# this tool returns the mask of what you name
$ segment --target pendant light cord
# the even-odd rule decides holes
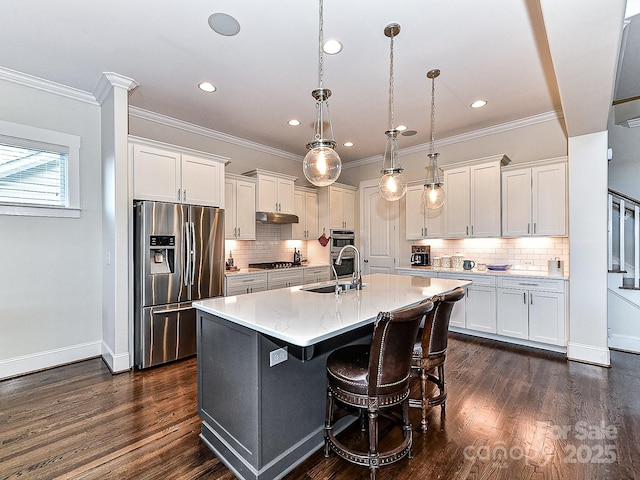
[[[389,111],[390,115],[390,130],[394,130],[395,126],[394,125],[394,36],[393,32],[390,36],[390,64],[389,87],[389,91],[390,107]]]
[[[429,152],[433,155],[435,151],[434,141],[435,127],[435,75],[432,79],[431,94],[431,152]]]
[[[319,62],[318,74],[319,78],[319,88],[323,90],[323,78],[324,70],[323,65],[324,61],[323,50],[323,0],[319,0]]]

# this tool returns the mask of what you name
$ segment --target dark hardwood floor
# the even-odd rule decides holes
[[[414,428],[414,457],[381,469],[379,480],[438,479],[533,479],[601,480],[640,479],[640,356],[612,351],[612,369],[566,361],[563,356],[460,335],[452,335],[446,365],[449,393],[444,423],[437,408],[430,413],[430,430],[424,435]],[[235,478],[198,438],[200,428],[196,398],[196,362],[194,358],[151,370],[112,375],[99,358],[0,382],[0,479],[231,479]],[[287,476],[287,480],[329,479],[336,480],[368,479],[368,469],[347,464],[334,456],[325,459],[320,449]],[[413,425],[419,425],[420,411],[411,409]]]

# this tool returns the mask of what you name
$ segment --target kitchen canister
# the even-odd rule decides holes
[[[464,256],[460,253],[459,252],[457,253],[451,257],[451,264],[452,268],[461,270],[462,269],[463,269]]]
[[[441,257],[433,257],[431,261],[431,266],[434,267],[438,268],[441,267]]]
[[[554,259],[550,259],[548,262],[548,274],[551,276],[563,276],[564,268],[564,261],[557,257]]]
[[[444,268],[450,268],[451,266],[451,257],[448,255],[443,255],[441,258],[441,267]]]

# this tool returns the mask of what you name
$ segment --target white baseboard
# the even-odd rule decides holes
[[[580,344],[569,342],[567,349],[567,359],[601,366],[610,367],[610,353],[609,348],[598,347],[591,345]]]
[[[616,334],[612,334],[608,341],[609,347],[614,349],[621,350],[634,353],[640,353],[640,338],[631,336]]]
[[[0,360],[0,380],[37,371],[90,358],[96,357],[101,355],[101,341],[98,341],[75,345],[63,348],[40,352],[4,360]]]
[[[106,343],[102,342],[102,350],[101,354],[103,359],[113,374],[114,373],[119,373],[124,372],[130,370],[131,366],[130,357],[129,352],[120,353],[116,355]]]

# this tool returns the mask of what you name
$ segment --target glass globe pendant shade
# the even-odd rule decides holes
[[[321,187],[327,186],[335,182],[341,174],[341,161],[339,156],[331,146],[327,144],[322,144],[318,146],[308,146],[310,149],[303,161],[303,172],[307,180],[314,185]]]
[[[379,182],[379,192],[382,198],[388,201],[398,201],[405,195],[407,188],[407,182],[401,170],[395,170],[387,170]]]
[[[422,197],[423,204],[429,209],[438,209],[444,204],[446,195],[442,185],[440,184],[425,184]]]

